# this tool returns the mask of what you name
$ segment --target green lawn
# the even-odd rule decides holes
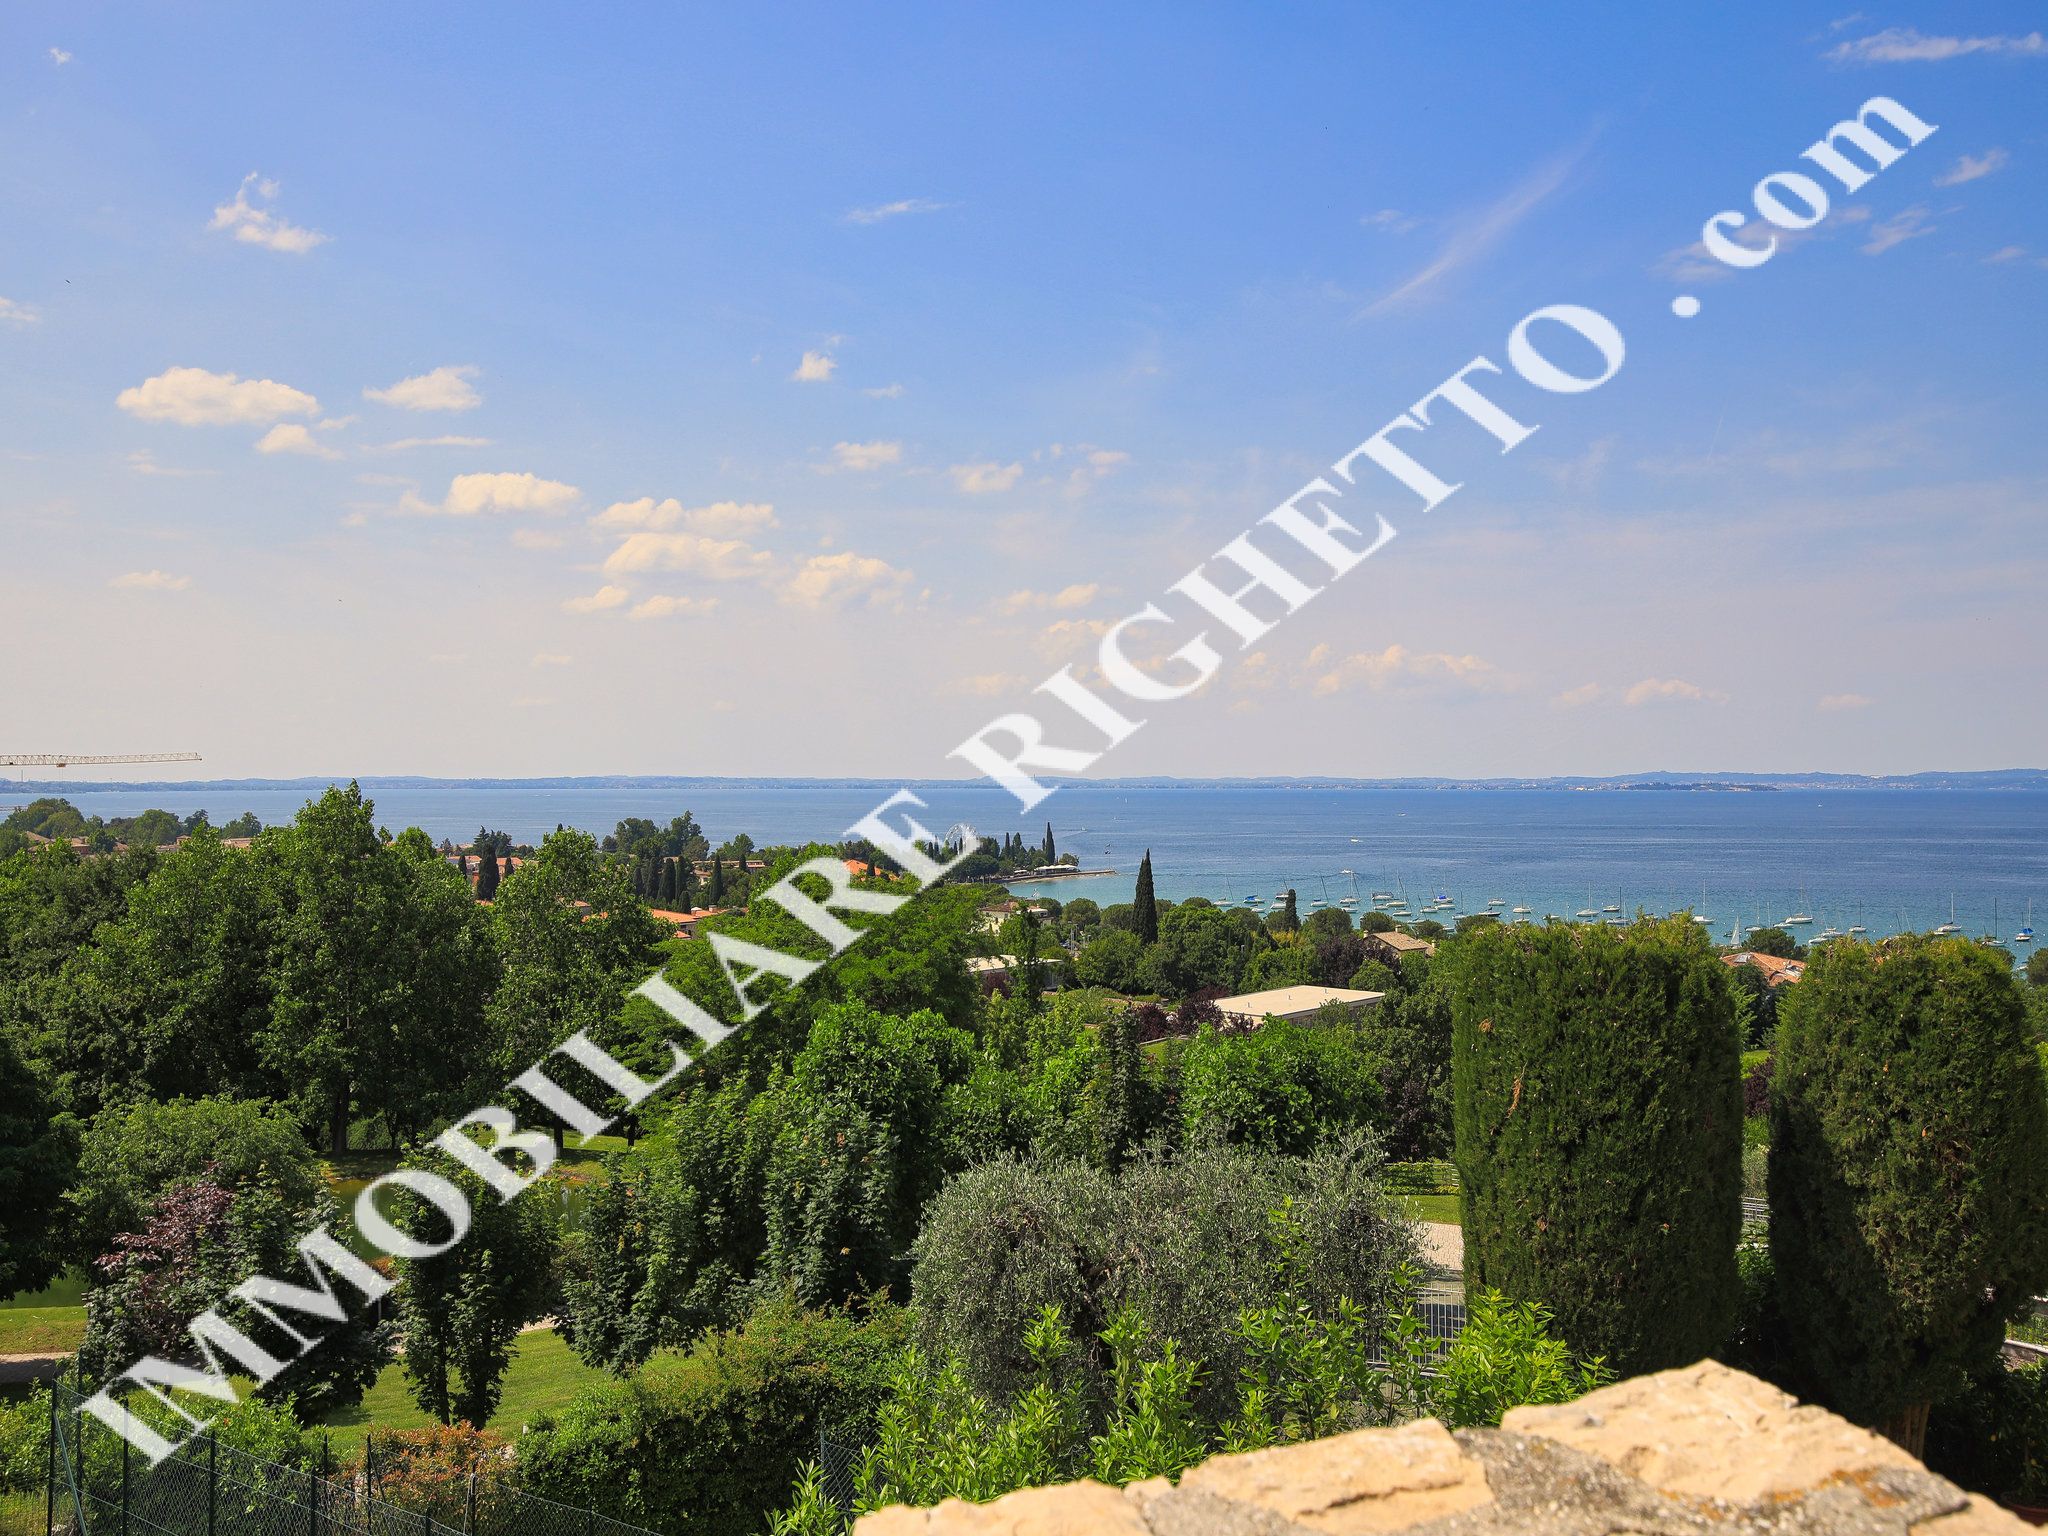
[[[0,1536],[43,1536],[46,1529],[46,1495],[41,1491],[22,1493],[0,1493]]]
[[[0,1354],[61,1354],[73,1351],[82,1338],[85,1326],[85,1310],[81,1305],[0,1309]]]
[[[1461,1223],[1460,1196],[1455,1193],[1431,1193],[1427,1194],[1405,1194],[1395,1196],[1405,1213],[1414,1219],[1426,1222],[1456,1225]]]
[[[522,1424],[543,1409],[561,1407],[583,1386],[609,1379],[606,1374],[582,1364],[552,1328],[521,1334],[504,1383],[498,1410],[487,1426],[515,1438]],[[371,1428],[385,1430],[425,1427],[433,1421],[413,1403],[399,1363],[386,1368],[361,1403],[330,1418],[314,1432],[327,1434],[337,1463],[356,1456]]]

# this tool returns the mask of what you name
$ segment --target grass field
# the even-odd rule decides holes
[[[46,1528],[46,1494],[39,1492],[26,1493],[0,1493],[0,1536],[43,1536]]]
[[[1455,1193],[1400,1194],[1396,1199],[1411,1218],[1421,1221],[1456,1225],[1461,1222],[1460,1196]]]
[[[521,1334],[506,1377],[498,1409],[487,1426],[515,1438],[521,1425],[541,1410],[561,1407],[583,1386],[609,1379],[604,1372],[590,1368],[577,1359],[553,1329]],[[327,1434],[337,1463],[356,1456],[371,1429],[388,1430],[426,1427],[433,1422],[412,1400],[400,1364],[389,1366],[359,1404],[332,1417],[313,1431]]]
[[[84,1333],[85,1311],[82,1306],[54,1306],[0,1310],[0,1354],[67,1354],[76,1348]]]

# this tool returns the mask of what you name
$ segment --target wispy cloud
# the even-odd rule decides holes
[[[1359,222],[1363,227],[1399,234],[1409,233],[1420,226],[1422,220],[1396,209],[1387,208],[1362,216]]]
[[[473,365],[444,365],[423,374],[405,378],[386,388],[364,388],[363,397],[373,402],[411,411],[466,411],[479,406],[483,399],[470,381],[481,371]]]
[[[1413,304],[1431,292],[1445,277],[1480,259],[1525,218],[1562,187],[1591,145],[1590,137],[1575,148],[1546,160],[1501,198],[1470,216],[1451,234],[1432,261],[1389,292],[1365,307],[1355,318],[1369,318]]]
[[[161,465],[147,449],[132,451],[126,458],[132,472],[146,476],[169,478],[187,478],[214,474],[213,470]]]
[[[55,66],[61,67],[72,61],[74,54],[60,47],[52,46],[47,51],[47,55]]]
[[[24,327],[37,323],[40,318],[39,313],[32,307],[4,297],[0,297],[0,325],[16,327]]]
[[[1003,465],[991,462],[951,466],[948,472],[957,488],[965,493],[974,495],[999,493],[1011,489],[1022,475],[1022,463]]]
[[[1013,592],[998,604],[998,611],[1006,616],[1037,610],[1069,610],[1086,606],[1095,600],[1101,590],[1099,583],[1073,583],[1056,591],[1044,592],[1026,589]]]
[[[642,497],[637,500],[613,503],[591,520],[592,527],[608,530],[664,530],[679,527],[696,534],[720,538],[747,536],[779,526],[772,504],[725,501],[687,509],[675,498]]]
[[[834,463],[820,468],[836,468],[857,471],[867,471],[898,463],[902,454],[902,444],[897,441],[878,440],[864,443],[844,441],[834,444]]]
[[[251,189],[266,203],[274,199],[280,190],[279,183],[261,177],[260,172],[252,172],[243,179],[232,201],[216,206],[209,228],[231,232],[237,241],[291,254],[304,254],[331,239],[325,233],[292,224],[270,208],[257,206],[250,201]]]
[[[795,382],[825,382],[830,380],[837,366],[835,359],[826,352],[806,350],[797,367],[789,377]]]
[[[1997,35],[1972,37],[1928,35],[1910,27],[1892,27],[1858,39],[1846,41],[1829,50],[1825,56],[1831,62],[1856,64],[1939,61],[1981,53],[2026,56],[2048,55],[2048,38],[2038,31],[2019,36]]]
[[[955,205],[949,203],[920,198],[911,198],[848,210],[843,216],[843,222],[860,225],[871,225],[906,215],[936,212]]]
[[[112,578],[108,585],[118,589],[180,591],[189,587],[191,578],[185,575],[175,575],[156,569],[130,572]]]
[[[2010,155],[2001,147],[1993,147],[1980,156],[1962,155],[1948,170],[1935,177],[1934,185],[1944,187],[1962,184],[1991,175],[2004,168],[2009,163]]]
[[[735,539],[719,539],[688,531],[665,532],[644,530],[627,535],[602,564],[608,576],[657,570],[693,574],[714,580],[735,580],[764,577],[773,567],[773,556]]]
[[[879,606],[900,599],[913,579],[912,572],[892,566],[880,558],[843,551],[808,558],[783,585],[780,595],[785,602],[800,607],[823,608],[861,599]]]
[[[1873,226],[1861,249],[1866,254],[1881,254],[1909,240],[1933,233],[1935,226],[1931,223],[1931,211],[1925,205],[1914,205]]]
[[[1817,707],[1824,712],[1839,712],[1856,710],[1868,707],[1874,702],[1870,697],[1857,693],[1842,693],[1824,696],[1819,699]]]
[[[1357,652],[1339,656],[1325,643],[1310,650],[1304,664],[1310,678],[1310,691],[1316,696],[1329,696],[1360,686],[1379,692],[1398,685],[1438,683],[1482,691],[1504,691],[1514,687],[1514,680],[1493,663],[1476,655],[1415,651],[1397,642],[1377,652]]]
[[[440,435],[431,437],[411,437],[373,446],[372,451],[381,452],[393,452],[427,448],[481,448],[493,446],[493,439],[475,436]]]
[[[899,399],[905,392],[905,385],[893,382],[887,385],[862,388],[862,393],[868,397],[882,399]]]
[[[1622,695],[1624,706],[1635,707],[1667,703],[1726,703],[1729,696],[1724,692],[1710,689],[1683,679],[1653,677],[1644,679],[1629,687]]]
[[[703,598],[658,594],[649,597],[633,607],[627,617],[636,620],[646,620],[674,616],[703,616],[714,612],[718,606],[718,599],[714,597]]]
[[[141,384],[121,391],[115,402],[119,409],[142,420],[188,426],[211,425],[262,425],[286,416],[317,416],[319,404],[314,396],[270,379],[244,380],[233,374],[219,374],[193,367],[173,367]]]

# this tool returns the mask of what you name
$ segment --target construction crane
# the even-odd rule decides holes
[[[0,753],[0,767],[46,766],[60,768],[87,765],[132,764],[201,761],[200,754],[193,752],[167,752],[132,754],[103,754]]]

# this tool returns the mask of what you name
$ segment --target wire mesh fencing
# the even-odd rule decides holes
[[[644,1528],[532,1494],[515,1486],[513,1464],[502,1459],[455,1467],[412,1456],[403,1442],[368,1442],[362,1463],[336,1470],[324,1448],[304,1466],[269,1460],[201,1434],[152,1467],[120,1434],[81,1411],[83,1398],[60,1382],[52,1399],[47,1517],[50,1536],[655,1536]]]

